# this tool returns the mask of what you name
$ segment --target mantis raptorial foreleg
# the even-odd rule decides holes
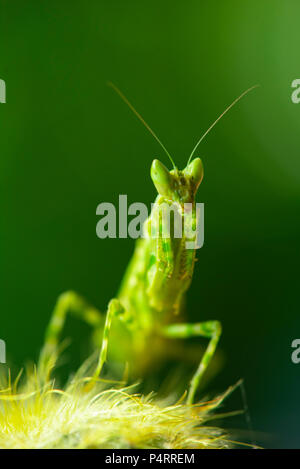
[[[104,324],[104,315],[97,309],[89,304],[79,295],[75,292],[71,291],[67,291],[59,296],[57,301],[49,324],[46,331],[44,347],[42,349],[39,361],[39,370],[46,370],[48,362],[56,351],[66,319],[67,313],[69,312],[83,320],[95,330],[103,328],[103,336],[102,343],[97,366],[93,379],[98,377],[106,360],[108,344],[108,338],[112,319],[125,311],[118,300],[114,299],[110,301]]]
[[[164,270],[164,274],[168,277],[172,275],[174,268],[174,254],[171,246],[170,239],[163,236],[162,228],[163,220],[163,215],[162,211],[158,209],[159,211],[159,227],[158,225],[159,234],[156,245],[156,253],[158,265],[158,269]]]
[[[187,399],[188,404],[192,404],[197,388],[205,371],[215,352],[222,330],[220,322],[216,320],[198,323],[174,324],[167,326],[163,329],[163,334],[169,338],[183,338],[183,339],[197,336],[200,337],[205,337],[210,339],[208,346],[193,377],[191,381]]]

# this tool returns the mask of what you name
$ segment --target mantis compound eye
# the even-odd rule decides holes
[[[203,170],[203,166],[202,162],[200,158],[195,158],[183,171],[186,177],[190,179],[193,185],[194,191],[195,194],[197,190],[202,181],[204,172]]]
[[[159,194],[163,196],[168,196],[172,193],[173,187],[173,178],[166,166],[162,164],[159,160],[155,159],[152,164],[151,169],[151,177],[156,188]]]

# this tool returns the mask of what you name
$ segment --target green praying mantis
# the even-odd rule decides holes
[[[110,85],[146,127],[163,149],[174,167],[170,172],[160,161],[154,160],[151,167],[151,177],[158,194],[149,217],[146,221],[144,228],[148,235],[137,240],[134,252],[126,271],[118,293],[109,303],[106,314],[102,313],[75,292],[69,291],[59,296],[46,332],[45,341],[40,357],[39,368],[44,367],[58,344],[68,312],[81,318],[93,328],[98,344],[99,352],[97,365],[93,375],[93,380],[98,378],[107,359],[108,349],[111,358],[123,363],[127,362],[137,375],[145,375],[148,364],[165,356],[171,339],[186,339],[192,337],[204,337],[210,341],[190,382],[187,394],[187,403],[192,405],[199,384],[207,368],[213,357],[221,335],[221,323],[217,320],[193,323],[180,322],[182,318],[184,299],[193,277],[196,249],[187,249],[185,233],[179,238],[162,236],[162,226],[163,220],[159,208],[162,203],[175,203],[179,209],[186,203],[192,204],[191,221],[193,225],[198,223],[195,207],[195,197],[203,177],[203,166],[200,158],[194,158],[194,154],[205,137],[221,118],[245,95],[258,85],[251,87],[234,100],[213,123],[197,142],[188,160],[186,167],[182,170],[177,169],[168,151],[153,131],[118,88],[111,84]],[[151,236],[149,227],[156,227],[156,237]]]

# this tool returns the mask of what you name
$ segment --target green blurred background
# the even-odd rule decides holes
[[[265,447],[300,447],[300,367],[291,363],[291,340],[300,336],[299,293],[300,180],[299,133],[300,106],[291,102],[291,81],[300,77],[299,46],[299,26],[300,4],[295,0],[152,1],[124,0],[98,1],[18,1],[0,0],[0,77],[7,83],[7,104],[0,104],[1,140],[0,176],[1,204],[0,221],[1,253],[0,338],[5,339],[10,363],[17,369],[28,360],[36,360],[47,322],[58,294],[70,288],[78,291],[102,309],[116,292],[133,248],[133,240],[101,240],[96,237],[96,207],[101,201],[117,202],[119,194],[128,194],[128,201],[153,202],[155,191],[148,172],[152,159],[158,157],[167,164],[163,151],[105,82],[109,79],[119,86],[163,140],[179,167],[183,167],[196,140],[231,101],[247,88],[258,83],[261,87],[253,91],[224,118],[202,144],[197,154],[203,158],[205,173],[198,200],[205,203],[205,246],[201,249],[188,302],[191,320],[221,319],[224,331],[220,344],[227,362],[209,387],[220,391],[243,376],[253,425]],[[70,321],[71,332],[81,334],[81,324]]]

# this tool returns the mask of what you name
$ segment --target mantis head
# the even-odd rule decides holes
[[[182,171],[178,170],[171,156],[163,144],[154,132],[123,94],[114,84],[108,83],[128,106],[148,130],[160,145],[173,165],[173,169],[170,171],[158,160],[153,161],[151,169],[151,177],[156,188],[159,194],[171,200],[183,203],[193,202],[195,195],[203,177],[203,166],[200,158],[193,158],[198,146],[217,123],[234,105],[253,89],[260,85],[253,86],[245,91],[228,106],[210,126],[197,142],[190,155],[187,165]]]
[[[159,194],[169,199],[182,203],[192,202],[194,199],[198,188],[203,178],[203,166],[200,158],[195,158],[180,172],[176,167],[170,171],[159,160],[155,159],[152,164],[151,169],[151,178]]]

